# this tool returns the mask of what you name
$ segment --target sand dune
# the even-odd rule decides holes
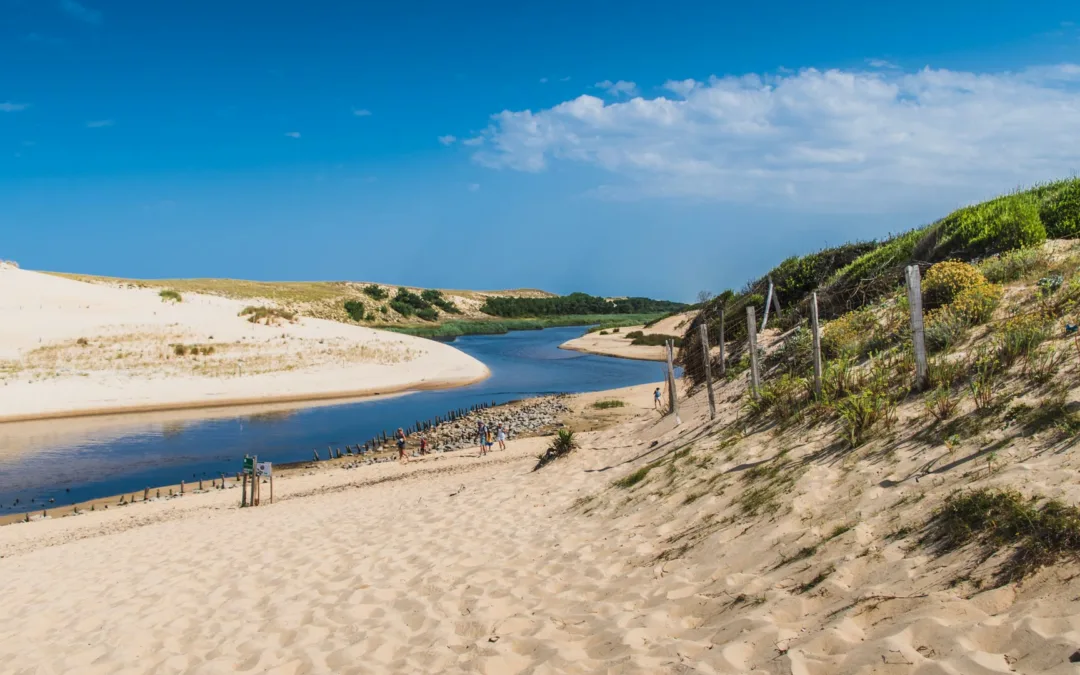
[[[665,318],[650,326],[632,326],[619,328],[618,332],[606,331],[602,336],[598,330],[560,344],[560,348],[574,351],[639,360],[666,361],[666,350],[664,346],[648,345],[633,345],[626,334],[636,331],[681,337],[688,323],[693,317],[692,311]]]
[[[4,266],[0,268],[0,420],[125,411],[152,410],[262,402],[313,400],[464,384],[488,376],[482,363],[445,344],[331,321],[302,317],[293,321],[278,319],[269,325],[253,323],[238,315],[250,303],[199,294],[184,294],[180,303],[163,300],[156,290],[93,284]]]
[[[834,438],[828,429],[788,436],[772,429],[744,429],[737,421],[741,383],[721,391],[721,419],[707,422],[701,394],[683,404],[681,427],[648,409],[650,386],[579,397],[569,423],[576,427],[607,414],[609,427],[582,435],[580,451],[535,473],[530,470],[545,439],[523,439],[481,461],[467,451],[411,463],[319,471],[278,482],[278,503],[240,511],[236,489],[0,528],[0,660],[6,672],[159,673],[369,673],[414,672],[554,673],[1072,673],[1069,657],[1080,645],[1080,577],[1076,563],[1045,569],[1021,585],[978,586],[988,564],[967,550],[935,558],[902,529],[915,527],[950,492],[967,485],[1016,483],[1076,501],[1075,463],[1067,454],[1032,452],[1037,440],[1017,444],[992,476],[966,465],[916,481],[903,479],[944,447],[907,448],[886,461],[865,455],[830,456]],[[774,513],[746,514],[740,500],[758,485],[745,476],[779,457],[792,460],[795,472]],[[597,412],[588,405],[599,398],[624,400],[626,408]],[[898,424],[915,429],[919,422],[903,416]]]

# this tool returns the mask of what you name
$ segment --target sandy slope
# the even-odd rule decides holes
[[[720,395],[720,418],[708,423],[700,393],[682,406],[682,426],[649,410],[649,386],[581,397],[571,425],[593,429],[597,416],[610,414],[615,426],[583,434],[581,451],[534,474],[530,470],[544,439],[523,439],[481,461],[471,452],[408,464],[327,470],[278,482],[278,504],[240,511],[235,489],[0,529],[0,662],[10,672],[157,673],[374,673],[407,672],[556,673],[934,673],[1074,673],[1069,657],[1080,645],[1080,567],[1072,562],[1042,571],[1020,585],[981,584],[1000,558],[983,562],[969,549],[938,558],[917,544],[919,525],[950,491],[982,484],[1012,484],[1077,501],[1076,462],[1066,448],[1032,437],[999,452],[1000,468],[990,474],[964,446],[955,450],[903,440],[890,454],[873,445],[852,453],[838,449],[834,429],[746,428],[738,421],[742,384],[732,382]],[[746,514],[739,504],[749,491],[763,487],[749,470],[779,461],[790,480],[773,513]],[[924,422],[905,410],[898,423],[902,438],[920,430]],[[597,398],[625,400],[628,407],[601,413],[587,406]],[[645,468],[649,472],[632,488],[613,483]]]
[[[647,328],[642,326],[621,327],[618,333],[608,332],[605,336],[597,332],[589,333],[561,344],[560,348],[574,351],[639,360],[649,360],[662,361],[666,360],[666,349],[662,346],[632,345],[626,334],[639,330],[646,332],[681,337],[687,323],[692,317],[693,313],[682,313],[662,320]]]
[[[273,401],[292,401],[349,396],[422,387],[452,386],[486,378],[488,370],[478,361],[449,346],[422,339],[311,318],[271,325],[253,324],[237,314],[250,302],[186,293],[181,303],[164,302],[153,289],[130,289],[87,283],[0,265],[0,420],[108,411],[158,409]],[[179,356],[174,351],[174,344],[212,348],[214,353]]]

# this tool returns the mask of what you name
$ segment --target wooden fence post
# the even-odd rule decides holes
[[[813,360],[814,386],[815,395],[820,399],[822,391],[822,368],[820,336],[819,320],[817,298],[817,293],[813,292],[811,298],[811,321]]]
[[[750,355],[751,377],[751,392],[753,397],[757,398],[759,394],[759,376],[757,346],[757,335],[755,311],[753,306],[746,307],[747,313],[748,344]]]
[[[710,420],[714,420],[716,416],[716,409],[711,369],[707,322],[703,322],[699,325],[703,357],[710,415]]]
[[[670,413],[675,415],[677,424],[680,422],[678,415],[678,403],[676,389],[676,383],[673,366],[673,341],[667,340],[667,375],[669,390]]]
[[[725,338],[725,312],[722,307],[720,311],[719,348],[719,364],[720,370],[719,375],[726,378]]]
[[[763,318],[760,330],[764,331],[767,325],[771,304],[772,304],[774,289],[771,277],[769,277],[768,284],[768,291],[765,303]]]
[[[921,278],[920,271],[917,265],[910,265],[906,269],[907,292],[911,315],[911,323],[916,372],[915,388],[920,391],[926,387],[928,375],[928,367],[925,343],[921,288]]]
[[[248,482],[248,478],[245,472],[242,479],[242,499],[241,506],[242,508],[247,506]]]

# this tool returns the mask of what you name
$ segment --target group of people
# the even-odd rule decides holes
[[[494,431],[483,421],[479,420],[477,430],[480,456],[484,456],[493,449],[494,444],[498,443],[500,450],[505,450],[507,436],[506,431],[502,423],[496,424]],[[408,463],[409,457],[406,451],[406,435],[403,428],[399,427],[394,435],[399,454],[398,458],[399,462]],[[419,454],[423,455],[427,454],[427,438],[421,435],[420,439]]]
[[[493,431],[483,420],[479,420],[477,433],[480,452],[481,457],[486,455],[492,448],[496,441],[499,445],[500,450],[506,450],[506,431],[501,423],[497,424],[493,436]]]

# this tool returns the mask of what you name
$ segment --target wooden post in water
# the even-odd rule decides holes
[[[719,364],[720,370],[719,375],[726,378],[725,336],[725,310],[721,306],[720,313],[719,346]]]
[[[705,373],[710,416],[710,420],[715,420],[716,414],[716,409],[711,369],[707,322],[702,322],[699,327]]]
[[[817,291],[811,294],[811,319],[812,341],[813,360],[814,386],[815,395],[820,399],[822,391],[822,367],[819,320],[817,298]]]
[[[753,306],[746,307],[747,313],[748,346],[750,353],[751,377],[751,392],[753,397],[757,398],[759,394],[759,378],[757,344],[757,335],[755,311]]]
[[[915,359],[916,373],[915,389],[920,391],[926,387],[928,376],[928,367],[925,343],[921,288],[921,276],[917,264],[906,267],[907,294],[910,308],[913,345]]]

